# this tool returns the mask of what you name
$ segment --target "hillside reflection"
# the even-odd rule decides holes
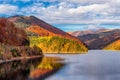
[[[43,57],[45,58],[40,58],[27,60],[23,60],[10,62],[6,63],[0,64],[0,80],[43,80],[47,77],[51,75],[57,71],[63,66],[65,65],[61,63],[59,63],[57,62],[62,60],[62,59],[55,57]]]

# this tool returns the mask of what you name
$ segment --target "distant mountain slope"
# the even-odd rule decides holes
[[[119,29],[116,29],[112,30],[107,30],[106,32],[102,32],[95,34],[89,34],[77,37],[79,38],[83,41],[85,42],[83,43],[86,43],[89,49],[100,49],[104,48],[104,47],[112,42],[117,39],[120,38],[120,30]]]
[[[96,34],[102,32],[107,31],[107,29],[99,29],[97,30],[88,30],[80,31],[68,32],[70,34],[77,37],[77,36],[81,36],[89,34]]]
[[[13,22],[14,22],[16,26],[24,28],[28,33],[31,33],[31,35],[34,34],[41,36],[57,36],[62,37],[73,40],[78,41],[80,45],[85,46],[86,46],[81,40],[76,37],[72,36],[69,34],[55,27],[54,27],[51,25],[33,16],[11,16],[13,17],[9,17],[8,19]]]
[[[111,43],[104,48],[106,50],[120,50],[120,38],[116,40]]]

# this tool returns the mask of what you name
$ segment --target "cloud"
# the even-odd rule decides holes
[[[22,1],[25,3],[30,2],[33,4],[27,5],[22,5],[22,7],[18,8],[17,5],[6,4],[1,4],[0,7],[0,14],[5,14],[9,15],[8,13],[14,14],[12,13],[19,15],[17,14],[24,15],[32,15],[36,16],[45,21],[49,23],[58,24],[106,24],[110,23],[115,24],[120,24],[120,11],[119,9],[120,5],[120,0],[87,0],[35,0],[37,1],[29,0]],[[45,3],[46,2],[48,3]]]
[[[0,14],[5,14],[10,15],[8,14],[16,13],[14,12],[18,10],[18,7],[13,5],[7,4],[0,4]]]
[[[19,1],[25,2],[29,2],[31,0],[21,0]],[[17,2],[18,0],[15,1]]]
[[[91,12],[98,14],[100,13],[103,14],[108,14],[106,13],[105,13],[109,7],[109,5],[103,4],[94,4],[92,5],[84,6],[80,6],[77,8],[69,9],[70,14],[71,13],[78,14],[84,13]]]
[[[88,0],[90,1],[86,0],[63,0],[61,1],[65,1],[73,3],[84,4],[88,4],[86,5],[91,4],[98,4],[107,3],[111,1],[112,0]]]
[[[68,4],[68,2],[72,3],[83,4],[98,4],[110,2],[112,0],[88,0],[90,1],[86,0],[36,0],[33,2],[67,2]],[[26,1],[34,1],[32,0],[25,0]],[[23,0],[21,0],[21,1],[25,1]],[[16,1],[17,1],[18,0],[16,0]]]
[[[118,3],[119,2],[114,2],[114,4],[111,3],[113,3],[113,2],[98,4],[82,5],[77,6],[72,3],[62,2],[61,2],[56,5],[51,5],[47,7],[42,6],[42,4],[40,3],[34,4],[30,6],[26,7],[22,9],[23,12],[27,12],[27,14],[32,15],[34,15],[50,23],[58,23],[63,24],[61,23],[67,24],[71,24],[69,23],[76,24],[95,24],[108,23],[112,22],[115,23],[119,22],[119,19],[116,18],[120,17],[119,14],[120,11],[117,10],[119,5],[114,5]],[[99,3],[100,0],[98,0]],[[111,5],[112,4],[112,7]]]

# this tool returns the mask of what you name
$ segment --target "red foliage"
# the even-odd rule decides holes
[[[27,40],[27,36],[24,30],[23,29],[14,27],[14,24],[5,18],[0,18],[0,42],[6,44],[14,46],[20,46],[28,44],[30,42]]]

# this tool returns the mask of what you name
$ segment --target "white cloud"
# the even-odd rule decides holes
[[[119,19],[117,19],[119,17],[119,12],[116,12],[118,8],[115,4],[117,3],[115,1],[113,6],[111,7],[111,4],[112,2],[101,4],[94,4],[86,5],[82,6],[80,5],[76,7],[75,8],[74,4],[65,2],[61,2],[57,5],[51,5],[47,7],[44,7],[40,5],[42,3],[37,4],[37,5],[35,4],[22,9],[24,11],[22,12],[27,12],[27,14],[32,15],[34,15],[50,23],[65,23],[80,24],[78,23],[83,24],[81,23],[90,24],[107,23],[108,20],[108,23],[113,21],[114,22],[116,23],[116,21],[119,22]],[[116,17],[116,13],[118,14],[117,18]]]
[[[31,0],[20,0],[24,2],[29,2]],[[17,2],[19,0],[14,0]]]
[[[16,6],[11,5],[7,4],[0,4],[0,14],[9,14],[13,13],[18,10],[18,7]]]
[[[60,2],[67,2],[68,4],[68,2],[80,4],[99,4],[109,2],[112,0],[35,0],[35,2],[41,2],[39,1],[46,2],[57,2],[55,1]],[[24,0],[27,1],[34,1],[32,0]],[[25,1],[23,0],[22,0],[20,1]]]
[[[109,7],[109,5],[103,4],[92,4],[94,5],[85,6],[81,6],[77,8],[69,9],[69,12],[72,13],[76,14],[77,13],[78,14],[90,12],[96,13],[100,14],[99,13],[102,12],[101,14],[108,14],[106,12]]]
[[[0,5],[0,14],[4,14],[15,13],[26,15],[33,15],[38,17],[43,20],[48,22],[49,23],[58,23],[75,24],[96,24],[107,23],[111,23],[120,24],[120,0],[58,0],[60,1],[56,0],[37,0],[31,5],[25,6],[21,8],[18,9],[18,7],[13,5],[4,4]],[[47,2],[51,2],[54,3],[55,4],[50,4],[49,6],[45,7],[45,4],[39,1]],[[27,3],[30,0],[26,0]],[[57,3],[56,3],[53,2],[58,1]]]
[[[61,0],[63,1],[67,1],[72,3],[85,4],[100,4],[110,2],[112,0]]]

